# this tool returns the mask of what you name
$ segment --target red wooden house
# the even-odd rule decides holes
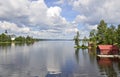
[[[119,48],[115,45],[98,45],[97,49],[97,53],[101,55],[115,55],[119,53]]]

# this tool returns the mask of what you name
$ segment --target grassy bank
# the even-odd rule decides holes
[[[74,48],[86,49],[88,49],[88,46],[75,46]]]

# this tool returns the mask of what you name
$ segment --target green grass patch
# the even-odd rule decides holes
[[[88,46],[75,46],[74,48],[86,49],[88,49]]]

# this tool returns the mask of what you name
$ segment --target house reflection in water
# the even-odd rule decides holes
[[[97,57],[97,60],[100,71],[101,75],[103,75],[109,77],[117,77],[117,74],[115,69],[113,65],[114,60],[111,58]],[[116,61],[116,60],[115,59],[115,61]]]

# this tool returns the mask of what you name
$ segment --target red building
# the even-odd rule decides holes
[[[115,55],[119,53],[119,48],[115,45],[98,45],[97,49],[97,53],[101,55]]]

